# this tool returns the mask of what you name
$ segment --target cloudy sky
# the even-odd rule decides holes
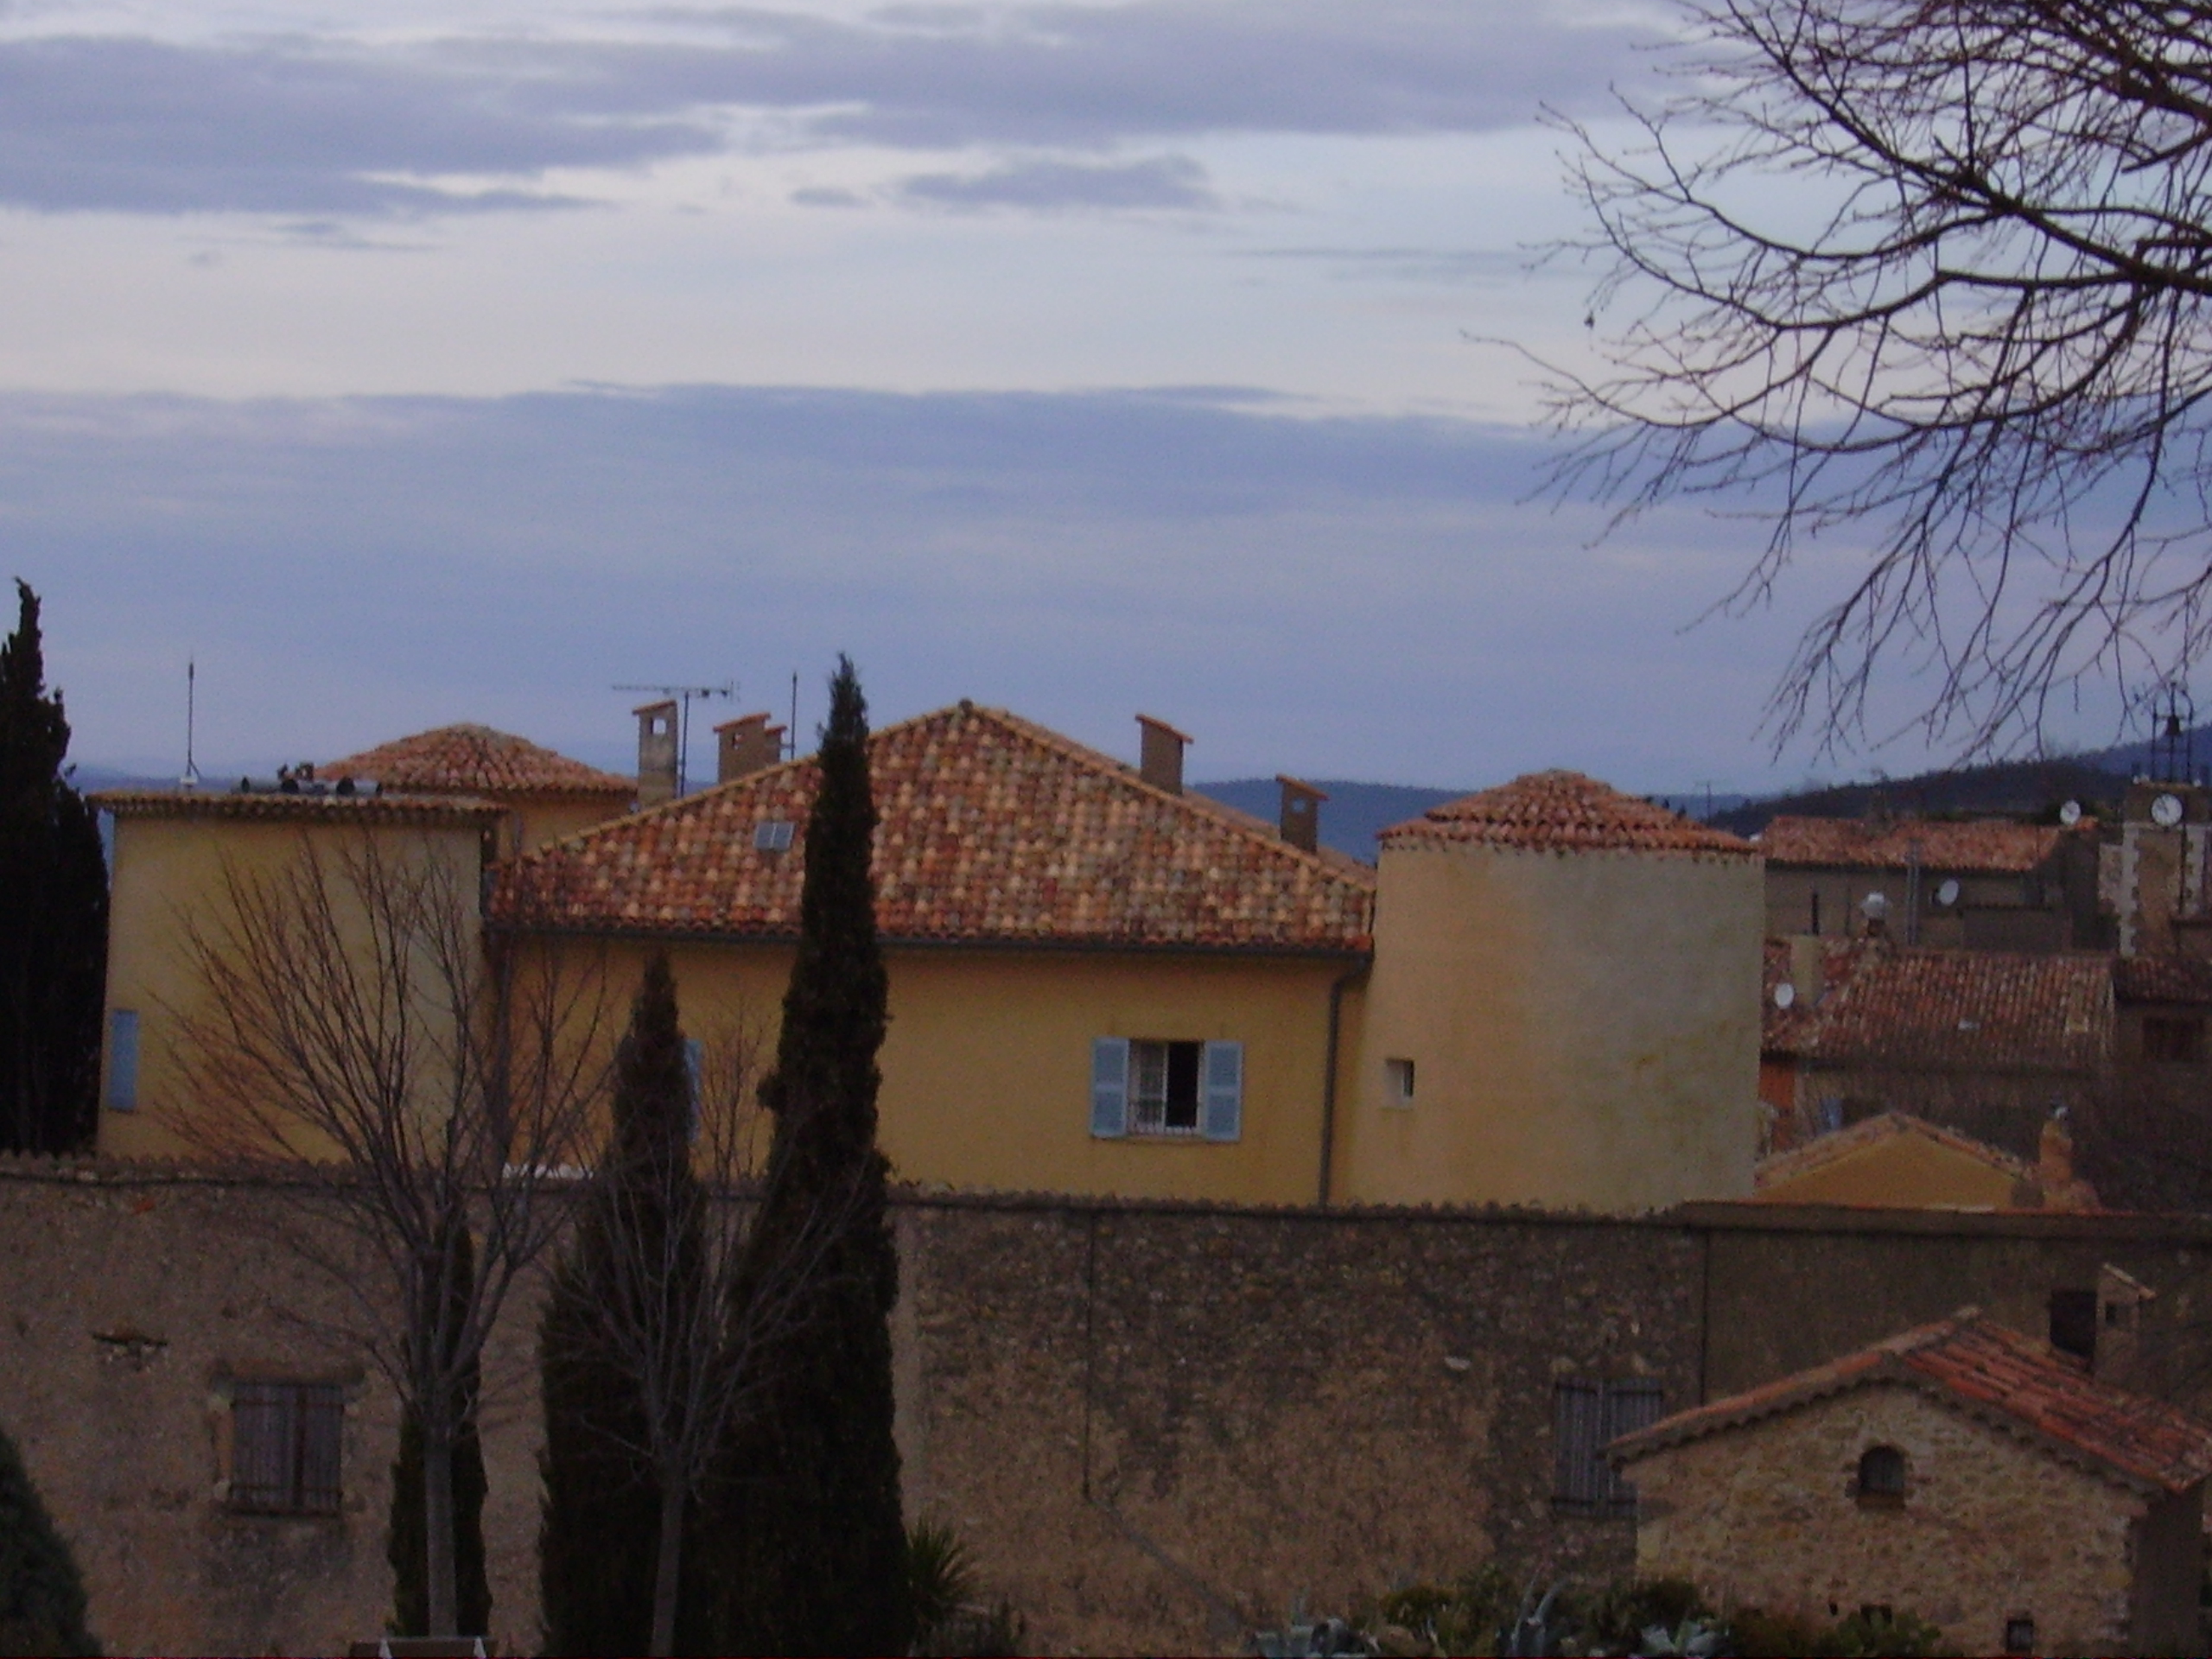
[[[1128,0],[1108,3],[690,5],[669,0],[0,2],[0,517],[10,563],[46,599],[49,677],[64,687],[84,762],[173,769],[181,759],[184,664],[199,663],[200,758],[214,770],[337,753],[435,722],[483,719],[609,765],[632,755],[626,683],[740,683],[743,706],[785,707],[797,671],[809,730],[836,652],[855,656],[880,720],[973,696],[1132,755],[1138,709],[1192,730],[1196,776],[1296,773],[1475,786],[1541,765],[1578,765],[1638,790],[1760,786],[1920,759],[1911,747],[1841,763],[1762,744],[1759,713],[1796,628],[1850,569],[1808,565],[1767,615],[1693,626],[1742,572],[1748,529],[1681,512],[1604,538],[1590,510],[1529,499],[1543,452],[1528,369],[1498,339],[1559,359],[1580,350],[1589,273],[1529,257],[1576,226],[1541,105],[1603,123],[1611,87],[1645,85],[1669,19],[1660,0]]]

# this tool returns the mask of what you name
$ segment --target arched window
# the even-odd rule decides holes
[[[1856,1493],[1862,1498],[1902,1500],[1905,1491],[1905,1459],[1903,1452],[1892,1446],[1878,1446],[1869,1448],[1859,1459]]]

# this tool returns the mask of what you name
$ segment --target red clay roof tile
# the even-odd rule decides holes
[[[1970,1308],[1828,1363],[1675,1415],[1612,1443],[1611,1455],[1624,1463],[1857,1388],[1885,1382],[1911,1387],[2139,1491],[2180,1492],[2212,1475],[2212,1428],[2173,1407],[2098,1380],[2050,1348],[1993,1322]]]
[[[879,928],[887,939],[1361,953],[1369,948],[1374,871],[1337,853],[1300,851],[1257,820],[1195,796],[1173,794],[1144,783],[1131,767],[1003,711],[963,704],[875,732],[869,744],[878,822],[874,864]],[[785,938],[797,931],[805,826],[819,774],[811,759],[794,761],[578,835],[513,861],[493,892],[493,917],[513,926]],[[791,825],[789,851],[764,850],[756,832],[766,823]]]
[[[1420,817],[1387,829],[1378,839],[1384,847],[1417,842],[1462,842],[1556,852],[1612,850],[1755,856],[1759,849],[1738,838],[1571,771],[1554,770],[1524,775],[1503,785],[1439,804]]]
[[[598,770],[520,737],[478,724],[450,725],[404,737],[316,768],[320,778],[370,779],[387,789],[424,793],[476,793],[499,795],[577,795],[632,797],[637,787],[631,779]]]
[[[1770,866],[1836,868],[1906,868],[1916,860],[1925,871],[2024,874],[2045,864],[2068,834],[2095,834],[2095,820],[2084,820],[2071,830],[1999,820],[1850,819],[1782,816],[1769,821],[1758,842]]]

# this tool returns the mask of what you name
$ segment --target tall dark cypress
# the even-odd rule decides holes
[[[106,935],[106,878],[95,811],[69,782],[64,766],[70,734],[60,693],[45,691],[39,601],[18,579],[19,619],[16,632],[0,645],[0,1150],[55,1153],[82,1147],[93,1138]]]
[[[0,1655],[95,1655],[99,1649],[86,1624],[87,1603],[79,1573],[69,1549],[54,1526],[10,1439],[0,1430]]]
[[[840,659],[819,756],[819,788],[806,828],[799,946],[785,1001],[775,1069],[760,1092],[776,1122],[770,1172],[734,1294],[741,1299],[806,1274],[808,1318],[783,1326],[754,1357],[760,1383],[734,1424],[720,1471],[715,1556],[717,1644],[728,1653],[810,1655],[901,1653],[913,1634],[895,1443],[889,1317],[896,1296],[897,1265],[886,1204],[887,1162],[876,1147],[877,1054],[886,1029],[887,979],[875,932],[871,856],[875,817],[869,778],[866,705],[850,661]],[[836,1229],[824,1246],[819,1236],[825,1220]]]
[[[476,1368],[473,1367],[464,1386],[466,1415],[453,1454],[457,1633],[429,1630],[427,1537],[422,1431],[419,1416],[411,1406],[403,1412],[397,1455],[392,1468],[392,1501],[388,1522],[387,1557],[394,1570],[394,1632],[410,1637],[451,1634],[488,1635],[491,1604],[481,1514],[488,1486],[474,1408],[481,1387]],[[456,1302],[463,1301],[474,1273],[473,1242],[464,1230],[456,1243],[453,1271]]]
[[[571,1246],[557,1265],[540,1334],[540,1358],[546,1435],[541,1462],[544,1489],[539,1543],[543,1649],[551,1656],[646,1654],[652,1648],[662,1486],[645,1452],[652,1440],[632,1371],[610,1348],[604,1321],[664,1306],[652,1298],[615,1294],[618,1252],[632,1280],[664,1262],[677,1262],[669,1301],[698,1290],[696,1236],[677,1238],[671,1228],[696,1229],[688,1163],[692,1089],[673,976],[664,952],[650,959],[618,1054],[610,1149],[585,1203]],[[677,1652],[704,1651],[703,1607],[688,1538],[677,1582],[675,1637]],[[632,1353],[653,1344],[663,1363],[683,1364],[678,1332],[626,1332]]]

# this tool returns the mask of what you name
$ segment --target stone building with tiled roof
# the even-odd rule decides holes
[[[1869,931],[1871,899],[1879,930],[1906,944],[2017,952],[2091,949],[2105,943],[2110,925],[2099,912],[2099,825],[2090,817],[2065,827],[1992,819],[1961,821],[1889,817],[1852,819],[1781,816],[1770,820],[1757,838],[1765,859],[1766,931],[1775,937],[1858,938]]]
[[[1827,1620],[1868,1606],[1910,1612],[1936,1623],[1958,1650],[1977,1652],[2197,1652],[2196,1606],[2204,1560],[2203,1484],[2212,1473],[2212,1428],[2177,1409],[2091,1374],[2091,1367],[1967,1311],[1815,1368],[1681,1412],[1613,1441],[1609,1452],[1637,1491],[1638,1575],[1691,1579],[1713,1599]]]
[[[632,779],[599,770],[518,736],[479,724],[459,723],[415,734],[315,767],[318,779],[334,783],[372,782],[384,791],[418,796],[461,796],[497,802],[510,814],[503,850],[508,854],[543,844],[624,813],[636,798],[637,785]]]

